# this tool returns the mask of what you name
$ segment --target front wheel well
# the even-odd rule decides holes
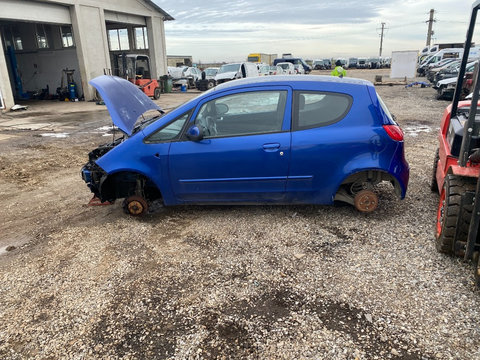
[[[161,193],[156,184],[143,174],[127,171],[106,175],[102,180],[100,186],[101,201],[113,201],[119,198],[125,198],[134,195],[140,196],[150,201],[156,200],[162,198]]]
[[[381,170],[367,170],[352,174],[342,181],[334,198],[335,201],[342,201],[354,205],[354,199],[356,194],[363,190],[370,190],[376,185],[383,181],[389,182],[393,185],[395,193],[400,199],[402,196],[402,189],[398,180],[393,175]]]

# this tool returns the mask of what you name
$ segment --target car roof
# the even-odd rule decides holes
[[[220,90],[225,90],[234,87],[248,85],[252,86],[271,85],[287,85],[294,82],[316,82],[331,83],[361,85],[373,86],[373,84],[369,81],[361,79],[345,77],[341,78],[335,76],[315,75],[277,75],[279,76],[265,77],[249,77],[228,82],[223,83],[216,86],[215,89]]]

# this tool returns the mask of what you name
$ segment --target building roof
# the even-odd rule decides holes
[[[147,3],[153,7],[158,11],[163,14],[165,18],[164,19],[165,21],[174,20],[176,20],[175,19],[161,8],[155,3],[151,0],[143,0]]]

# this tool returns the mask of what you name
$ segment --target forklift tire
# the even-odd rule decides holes
[[[478,288],[480,288],[480,258],[477,253],[473,260],[474,268],[474,276],[475,286]]]
[[[436,242],[436,247],[438,251],[449,255],[461,255],[468,237],[468,233],[473,205],[462,206],[462,196],[468,191],[475,191],[476,186],[473,178],[462,177],[449,174],[445,179],[444,186],[440,195],[435,232]]]
[[[161,93],[161,89],[157,87],[157,88],[154,89],[154,94],[153,96],[155,100],[158,100],[160,97]]]
[[[432,177],[430,187],[432,192],[434,192],[438,193],[438,185],[436,177],[437,168],[439,159],[439,148],[437,148],[434,159],[432,174]]]

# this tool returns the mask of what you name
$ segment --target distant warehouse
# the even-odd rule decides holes
[[[167,73],[164,22],[175,19],[150,0],[104,0],[100,1],[84,0],[40,0],[36,1],[0,0],[0,106],[8,108],[14,105],[15,100],[26,99],[40,92],[53,95],[62,84],[62,77],[68,72],[77,85],[77,91],[80,97],[90,100],[94,98],[95,92],[88,82],[99,75],[117,72],[122,53],[148,55],[150,59],[150,69],[152,78],[157,78]]]

